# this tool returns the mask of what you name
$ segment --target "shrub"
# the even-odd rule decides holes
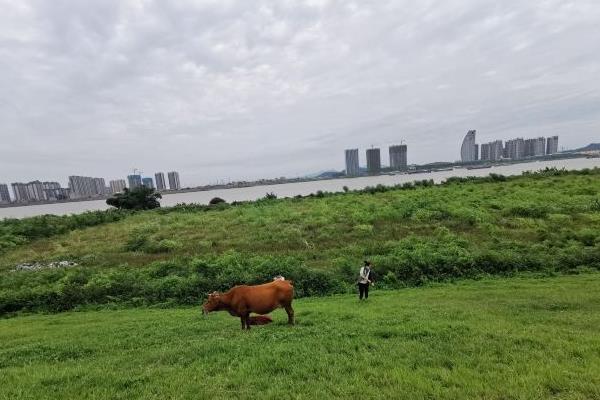
[[[214,197],[209,201],[209,205],[215,205],[225,203],[227,202],[223,199],[219,197]]]
[[[107,204],[118,209],[139,210],[145,210],[159,208],[160,204],[158,200],[162,198],[161,194],[157,192],[152,188],[144,186],[140,186],[133,189],[129,189],[125,188],[123,192],[117,193],[110,198],[106,200]]]

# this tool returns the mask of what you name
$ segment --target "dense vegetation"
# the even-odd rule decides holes
[[[37,315],[0,320],[0,398],[7,399],[285,399],[596,399],[600,398],[600,279],[594,274],[537,279],[488,280],[387,292],[374,291],[368,302],[359,304],[355,296],[302,299],[295,301],[297,325],[291,328],[285,325],[286,317],[283,311],[274,312],[274,324],[241,332],[238,320],[222,312],[201,317],[198,307],[178,309],[140,309]]]
[[[158,208],[160,207],[159,199],[161,199],[162,195],[152,188],[144,186],[140,186],[130,190],[126,188],[121,192],[115,194],[106,200],[107,204],[118,209],[133,210],[148,210]]]
[[[299,296],[345,292],[353,288],[358,267],[365,258],[373,260],[381,286],[392,288],[421,285],[428,282],[477,277],[490,274],[513,274],[525,271],[546,274],[600,269],[600,169],[575,172],[548,170],[519,177],[455,178],[440,187],[428,181],[391,188],[381,186],[360,191],[334,194],[320,192],[305,198],[277,199],[272,194],[259,201],[248,203],[180,206],[134,213],[121,211],[91,213],[69,217],[41,217],[0,222],[4,253],[0,261],[0,315],[24,310],[61,311],[84,305],[107,304],[196,304],[208,291],[227,288],[235,284],[260,282],[280,274],[295,280]],[[18,263],[34,261],[44,263],[61,260],[78,262],[79,267],[36,271],[11,271]]]

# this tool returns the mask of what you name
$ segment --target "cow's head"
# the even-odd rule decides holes
[[[221,294],[215,291],[215,292],[210,293],[208,296],[208,300],[204,303],[202,307],[204,316],[210,312],[215,311],[218,307],[220,303],[220,298]]]

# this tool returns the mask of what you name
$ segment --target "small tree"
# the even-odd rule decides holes
[[[161,194],[155,191],[155,189],[144,186],[140,186],[130,190],[126,188],[123,192],[114,194],[111,198],[107,199],[106,203],[111,206],[121,209],[140,210],[159,208],[160,204],[158,200],[162,198]]]
[[[214,197],[216,198],[212,198],[209,202],[209,205],[215,205],[225,203],[227,202],[223,199],[219,197]]]

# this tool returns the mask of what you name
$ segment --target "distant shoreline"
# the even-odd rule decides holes
[[[159,191],[163,195],[211,191],[253,187],[281,185],[292,183],[322,181],[340,179],[350,179],[364,177],[383,175],[409,174],[414,173],[428,173],[440,171],[450,168],[480,169],[487,168],[494,166],[502,166],[520,164],[524,164],[541,161],[547,161],[567,159],[589,158],[589,154],[579,153],[560,153],[555,155],[539,157],[513,161],[507,160],[503,161],[462,163],[452,162],[436,162],[427,164],[419,165],[413,170],[397,171],[393,171],[389,168],[383,168],[381,173],[373,175],[363,174],[356,176],[346,176],[345,174],[323,177],[312,177],[281,179],[266,179],[257,181],[245,182],[238,182],[229,184],[217,185],[207,185],[177,190],[171,190]],[[89,198],[57,200],[58,201],[43,201],[24,203],[4,203],[0,204],[0,208],[25,207],[41,205],[72,203],[106,200],[113,195],[106,195]]]

